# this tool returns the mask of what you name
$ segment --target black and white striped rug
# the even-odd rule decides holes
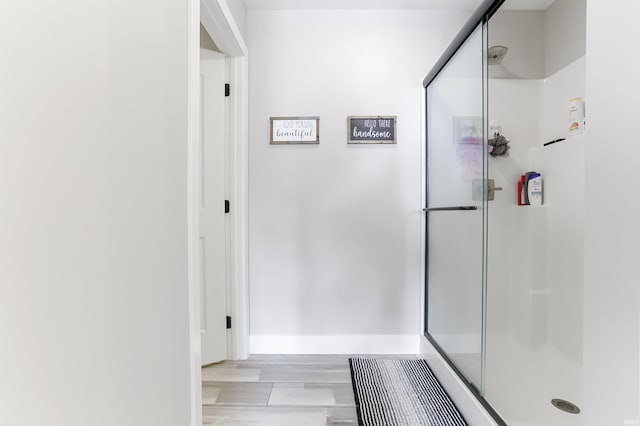
[[[417,426],[421,425],[432,426],[463,426],[467,424],[426,363],[424,359],[383,359],[349,358],[359,424],[363,426],[393,426],[398,425]]]

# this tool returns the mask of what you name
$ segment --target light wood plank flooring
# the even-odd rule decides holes
[[[243,425],[298,426],[357,425],[357,420],[348,361],[349,355],[253,355],[244,361],[227,361],[202,368],[203,386],[203,424],[237,426]]]

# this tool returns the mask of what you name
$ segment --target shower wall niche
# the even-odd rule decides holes
[[[581,415],[563,412],[551,404],[551,399],[564,399],[580,407],[582,400],[582,292],[583,286],[584,160],[583,135],[569,135],[570,98],[584,97],[585,77],[584,39],[585,1],[558,0],[545,10],[507,10],[512,2],[507,1],[488,21],[488,46],[501,45],[508,47],[508,52],[499,64],[488,66],[488,119],[510,141],[509,157],[489,158],[488,177],[504,188],[488,206],[488,237],[485,371],[484,397],[509,425],[582,425]],[[521,175],[529,171],[541,172],[544,182],[544,204],[540,206],[517,206],[517,183]],[[564,140],[545,146],[548,141]]]

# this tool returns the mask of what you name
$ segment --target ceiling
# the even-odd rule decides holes
[[[477,5],[481,3],[481,0],[244,0],[248,9],[474,9]]]
[[[433,9],[456,10],[474,10],[483,0],[245,0],[246,7],[249,9]],[[543,10],[548,8],[555,0],[507,0],[503,6],[503,10]]]

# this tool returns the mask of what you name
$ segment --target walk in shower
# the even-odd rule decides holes
[[[424,81],[426,101],[425,302],[425,336],[500,423],[519,426],[581,425],[582,316],[584,185],[583,119],[572,127],[568,121],[576,105],[584,109],[584,36],[585,8],[583,0],[530,1],[526,11],[518,0],[484,1]],[[539,205],[525,205],[519,181],[538,176],[542,183]]]

